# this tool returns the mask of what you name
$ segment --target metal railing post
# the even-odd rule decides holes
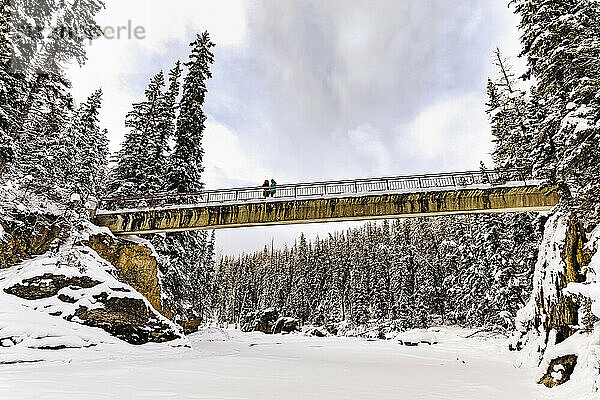
[[[523,170],[519,169],[518,172],[519,176],[524,183],[526,183],[525,175],[523,174]]]

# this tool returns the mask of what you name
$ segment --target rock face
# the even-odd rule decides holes
[[[323,329],[318,327],[314,327],[306,331],[306,333],[307,335],[321,338],[327,336],[327,332]]]
[[[29,214],[15,215],[12,220],[0,220],[0,269],[8,268],[20,262],[33,256],[40,255],[46,252],[50,249],[51,245],[60,235],[64,228],[59,218],[51,215]]]
[[[516,325],[517,331],[510,349],[519,350],[528,345],[537,350],[538,362],[549,366],[548,370],[538,382],[549,387],[559,385],[569,380],[577,362],[577,357],[571,347],[562,345],[572,339],[577,331],[583,325],[593,326],[597,320],[590,310],[590,300],[582,296],[573,296],[566,286],[577,287],[586,281],[586,272],[591,271],[588,267],[593,255],[588,236],[582,224],[575,215],[559,211],[550,217],[545,225],[544,235],[534,273],[532,296],[526,306],[517,313]]]
[[[574,326],[578,325],[578,313],[580,306],[575,298],[565,294],[564,290],[570,282],[582,282],[586,279],[582,272],[589,259],[582,248],[585,241],[585,232],[579,222],[572,216],[558,213],[552,216],[545,225],[544,234],[534,275],[534,289],[531,297],[525,308],[518,312],[516,326],[520,336],[527,341],[528,332],[538,332],[544,335],[542,353],[546,346],[551,346],[562,342],[575,332]],[[511,347],[519,351],[524,343],[519,340]]]
[[[247,313],[242,324],[241,329],[244,332],[249,332],[258,331],[267,334],[271,334],[290,333],[295,331],[299,331],[300,321],[291,317],[280,317],[277,311],[273,307],[258,311]]]
[[[113,265],[119,280],[130,285],[137,291],[147,298],[154,308],[169,319],[172,318],[172,313],[161,303],[161,290],[158,277],[157,261],[150,248],[146,245],[126,240],[116,238],[106,234],[98,234],[90,237],[86,244],[96,252],[101,257]]]
[[[161,343],[181,338],[182,337],[167,324],[155,315],[142,299],[123,297],[110,297],[105,292],[93,297],[104,306],[100,308],[90,309],[81,305],[75,312],[74,317],[83,321],[86,326],[98,327],[103,329],[112,335],[121,339],[131,344],[138,345],[150,342]]]
[[[190,313],[176,320],[169,306],[162,297],[160,283],[158,276],[158,263],[150,243],[136,238],[135,241],[116,237],[106,234],[97,234],[91,236],[86,243],[92,249],[101,257],[113,265],[119,280],[130,285],[145,297],[159,313],[179,324],[186,334],[196,332],[201,324],[201,319]]]
[[[273,326],[272,331],[273,334],[285,333],[289,333],[294,332],[299,330],[300,321],[294,318],[288,317],[280,317]]]
[[[157,312],[151,303],[131,286],[117,279],[120,275],[117,269],[81,242],[68,242],[52,255],[42,255],[25,262],[6,271],[5,278],[0,281],[0,290],[7,295],[22,299],[21,304],[32,310],[71,322],[101,329],[113,336],[131,344],[139,345],[150,342],[161,343],[183,338],[183,332],[179,327]]]
[[[86,288],[91,288],[96,286],[101,283],[86,276],[76,277],[67,277],[63,275],[56,275],[49,273],[43,275],[25,279],[20,283],[8,288],[4,289],[5,292],[27,300],[36,300],[53,297],[59,295],[60,290],[67,287],[76,290]]]
[[[278,313],[275,309],[269,308],[267,309],[248,313],[245,317],[241,329],[244,332],[260,331],[267,334],[271,334],[273,330],[273,327],[278,318]]]
[[[193,313],[189,313],[181,320],[176,320],[175,322],[180,325],[183,329],[185,334],[190,334],[198,331],[203,321],[197,316],[192,314]]]
[[[542,377],[538,383],[546,386],[550,388],[563,384],[569,380],[577,362],[578,357],[575,355],[567,355],[565,356],[559,357],[551,361],[546,374]]]

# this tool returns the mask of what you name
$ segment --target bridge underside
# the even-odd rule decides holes
[[[536,211],[548,211],[560,201],[556,191],[542,191],[532,185],[519,187],[495,187],[483,189],[471,189],[395,194],[370,195],[357,197],[331,198],[321,198],[285,201],[270,201],[225,205],[193,206],[181,206],[177,208],[141,210],[104,213],[99,213],[96,217],[96,224],[110,228],[112,232],[119,235],[231,228],[272,225],[376,219],[418,217],[448,215],[482,213],[498,213]]]

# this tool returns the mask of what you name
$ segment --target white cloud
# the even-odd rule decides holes
[[[205,157],[203,161],[205,168],[203,179],[207,186],[211,188],[218,188],[242,186],[260,186],[263,180],[270,176],[270,172],[262,166],[260,157],[254,157],[240,141],[239,136],[223,125],[209,117],[206,123],[203,144],[205,152]]]
[[[348,132],[348,137],[351,143],[357,152],[365,158],[369,160],[370,165],[374,166],[375,171],[387,171],[390,167],[390,153],[385,143],[381,132],[369,124],[364,124]]]
[[[446,169],[473,169],[479,165],[479,160],[491,165],[491,160],[489,154],[492,148],[490,130],[485,111],[485,106],[480,95],[476,93],[469,94],[443,99],[425,108],[409,123],[400,127],[396,147],[398,155],[415,161],[422,165],[429,165],[437,170],[430,169],[430,172],[442,172]]]
[[[145,31],[145,39],[128,39],[126,31],[121,31],[121,39],[100,38],[92,42],[87,49],[88,62],[81,68],[72,65],[68,73],[74,84],[73,93],[77,101],[81,102],[92,92],[101,86],[104,92],[104,101],[100,117],[103,127],[108,128],[113,150],[117,149],[125,132],[124,123],[125,116],[131,107],[131,103],[143,98],[143,84],[140,90],[140,82],[146,82],[161,69],[167,69],[178,59],[186,60],[187,56],[187,44],[193,40],[195,34],[206,30],[210,32],[212,40],[222,47],[240,45],[245,35],[246,27],[245,6],[242,0],[197,1],[175,0],[168,1],[156,0],[140,0],[112,1],[108,0],[105,8],[98,16],[97,21],[102,28],[128,26],[130,20],[132,28],[143,27]],[[174,49],[174,43],[179,44],[185,53],[169,55]]]

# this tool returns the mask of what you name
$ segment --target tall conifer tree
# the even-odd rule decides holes
[[[189,61],[185,64],[188,68],[188,72],[184,80],[182,98],[180,104],[175,137],[175,147],[170,162],[168,178],[168,187],[179,192],[189,192],[198,191],[204,187],[201,181],[203,154],[202,141],[206,118],[202,109],[207,91],[206,81],[213,76],[209,67],[214,61],[212,49],[215,45],[210,39],[209,34],[205,31],[202,35],[198,35],[195,41],[191,43],[192,49]]]

